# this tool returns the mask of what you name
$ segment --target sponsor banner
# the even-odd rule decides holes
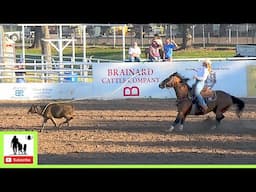
[[[165,77],[169,76],[170,72],[176,70],[174,66],[169,63],[132,63],[115,63],[113,64],[109,63],[105,63],[102,65],[93,65],[94,83],[94,90],[97,90],[97,94],[103,95],[107,98],[137,98],[152,97],[159,98],[170,97],[170,93],[159,89],[158,85]]]
[[[92,89],[91,91],[92,86],[90,84],[84,83],[2,83],[1,82],[0,87],[2,94],[0,95],[0,99],[15,100],[32,100],[49,99],[47,100],[56,99],[71,99],[88,98],[92,97]]]
[[[97,90],[97,94],[103,96],[110,98],[142,98],[146,97],[159,98],[176,98],[175,93],[173,89],[166,89],[162,90],[158,87],[160,82],[176,71],[185,77],[191,79],[187,82],[191,87],[194,82],[193,77],[195,73],[193,69],[201,67],[203,61],[185,61],[183,62],[162,62],[154,63],[156,62],[138,63],[105,63],[93,65],[94,82],[93,83],[93,90]],[[215,76],[216,82],[213,86],[213,89],[218,90],[222,90],[239,97],[247,97],[247,84],[251,84],[247,80],[247,66],[250,65],[256,66],[256,61],[252,60],[244,60],[242,61],[212,61],[212,69]]]

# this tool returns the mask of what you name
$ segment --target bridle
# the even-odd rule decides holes
[[[169,89],[170,88],[174,88],[176,91],[176,89],[180,90],[182,86],[186,86],[188,90],[189,93],[189,88],[187,84],[183,82],[182,81],[179,77],[175,76],[172,75],[163,82],[164,83],[164,87]],[[182,97],[181,96],[177,94],[177,91],[176,93],[177,98],[176,100],[177,104],[178,104],[185,100],[190,100],[189,95],[189,94],[186,95]],[[180,80],[175,80],[174,77],[177,79],[177,78]],[[167,85],[169,86],[166,86]]]

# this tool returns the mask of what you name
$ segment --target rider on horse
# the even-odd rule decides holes
[[[196,80],[194,86],[195,86],[194,93],[198,101],[200,106],[202,109],[204,113],[208,110],[208,107],[202,95],[201,96],[201,91],[203,90],[205,86],[205,82],[209,75],[210,75],[211,71],[211,61],[207,59],[208,60],[204,60],[202,64],[202,67],[198,69],[194,69],[197,73],[192,77]]]

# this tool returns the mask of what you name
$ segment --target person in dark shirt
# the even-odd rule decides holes
[[[17,154],[19,142],[17,137],[15,136],[14,136],[11,141],[11,146],[15,155]]]

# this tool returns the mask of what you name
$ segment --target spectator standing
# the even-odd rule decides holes
[[[164,46],[163,44],[164,54],[164,61],[167,61],[172,62],[173,56],[173,50],[177,48],[178,48],[178,46],[175,41],[170,39],[171,38],[167,38],[165,41]]]

